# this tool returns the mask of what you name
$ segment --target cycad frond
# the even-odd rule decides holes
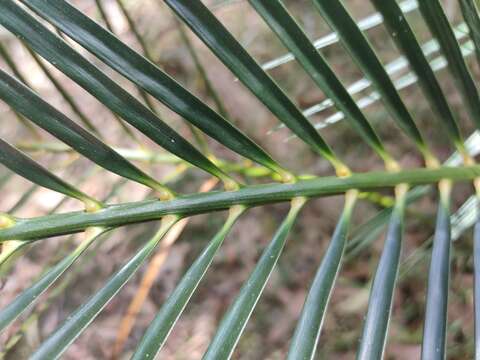
[[[439,1],[370,0],[378,12],[356,23],[340,0],[311,2],[334,32],[314,42],[281,0],[249,0],[249,4],[291,53],[261,66],[209,7],[200,1],[166,0],[166,4],[180,20],[173,21],[218,112],[161,68],[137,24],[122,0],[114,1],[142,54],[138,53],[113,33],[115,22],[103,0],[95,0],[95,7],[107,30],[64,0],[1,0],[0,5],[0,26],[19,38],[28,55],[69,108],[66,112],[51,104],[40,95],[10,53],[9,44],[0,44],[0,57],[13,76],[0,68],[0,98],[31,131],[28,140],[0,140],[0,163],[10,170],[0,174],[1,191],[19,175],[33,183],[13,204],[0,209],[0,276],[7,278],[18,257],[35,243],[45,247],[56,236],[81,233],[82,240],[73,247],[73,235],[67,242],[71,248],[0,311],[0,333],[29,313],[37,316],[48,308],[52,298],[62,293],[67,278],[91,255],[90,251],[124,226],[159,220],[155,235],[149,236],[113,274],[28,355],[33,359],[57,359],[75,342],[157,249],[163,238],[195,215],[228,211],[228,217],[213,216],[222,223],[188,267],[171,294],[163,302],[138,343],[130,346],[134,359],[154,358],[160,351],[207,274],[228,236],[252,209],[282,202],[291,206],[234,299],[226,309],[209,346],[205,346],[204,359],[231,359],[266,287],[288,247],[287,238],[301,243],[299,220],[315,198],[342,196],[344,204],[330,241],[309,286],[300,284],[307,294],[296,325],[292,325],[291,342],[282,349],[287,359],[313,359],[322,347],[319,338],[328,332],[323,323],[335,304],[329,304],[336,286],[341,286],[342,268],[354,263],[387,226],[384,243],[375,271],[371,275],[372,283],[363,326],[358,324],[358,359],[382,359],[386,353],[397,285],[420,260],[430,259],[422,348],[423,358],[445,358],[448,350],[448,301],[452,243],[476,222],[474,239],[475,311],[475,344],[480,350],[479,233],[477,204],[480,187],[480,166],[473,160],[480,152],[478,131],[464,142],[461,129],[464,125],[435,72],[448,65],[471,119],[479,125],[480,100],[475,77],[464,58],[478,49],[480,16],[475,1],[463,0],[458,5],[466,21],[452,28]],[[323,156],[333,167],[336,174],[302,175],[312,169],[287,169],[252,138],[261,139],[263,134],[247,134],[224,106],[222,93],[216,91],[187,31],[182,27],[186,25],[268,110],[302,142],[303,147]],[[417,82],[435,114],[432,124],[442,124],[457,152],[440,167],[433,143],[398,91]],[[327,97],[317,105],[302,111],[267,71],[294,59]],[[404,228],[414,204],[428,195],[439,198],[434,234],[402,260],[402,250],[407,234]],[[390,136],[365,108],[379,100],[422,155],[425,167],[409,168],[398,159],[403,155],[387,149]],[[383,161],[384,170],[352,171],[363,161],[359,151],[352,166],[341,155],[343,142],[352,142],[346,135],[333,140],[317,130],[345,117],[361,145],[368,145]],[[100,122],[81,107],[81,99],[72,95],[57,70],[96,98],[122,124],[121,134],[132,139],[138,148],[125,148],[110,138]],[[345,47],[365,77],[346,87],[324,47],[339,42]],[[36,152],[65,154],[74,165],[85,157],[91,161],[81,178],[69,181],[56,174],[58,169],[71,170],[62,163],[55,168],[41,165]],[[385,26],[401,53],[396,59],[384,66],[365,31],[381,24]],[[43,187],[65,195],[49,212],[28,218],[16,215]],[[83,190],[82,181],[112,174],[119,177],[108,196],[94,196]],[[197,174],[196,169],[205,171],[214,185],[220,178],[225,189],[205,192],[191,192],[186,171]],[[200,149],[160,114],[157,100],[186,120]],[[154,198],[137,197],[135,201],[110,201],[132,183],[139,183],[158,193]],[[476,191],[456,213],[452,209],[455,182],[473,183]],[[422,46],[406,14],[417,10],[434,37]],[[356,209],[369,200],[381,208],[359,226],[354,227]],[[231,160],[220,151],[210,149],[210,138],[248,161]],[[307,117],[334,106],[339,110],[314,126]],[[25,334],[26,324],[10,339],[0,357],[14,349]],[[84,202],[85,210],[58,211],[70,197]],[[153,151],[126,123],[131,125],[169,153]],[[153,163],[174,168],[158,181]],[[29,311],[38,301],[43,307],[38,313]],[[248,109],[241,109],[243,118],[255,116]],[[49,133],[49,141],[32,123]],[[68,116],[72,115],[83,123],[83,128]],[[130,85],[143,102],[130,94]],[[52,296],[43,303],[40,295]],[[115,345],[122,348],[124,338]],[[467,28],[473,41],[467,40]]]

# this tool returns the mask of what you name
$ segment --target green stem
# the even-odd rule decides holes
[[[287,184],[267,184],[244,187],[236,191],[214,192],[181,196],[173,200],[160,202],[155,200],[108,206],[100,211],[92,213],[80,212],[73,212],[46,216],[29,219],[18,219],[14,226],[0,230],[0,241],[11,240],[29,240],[71,233],[80,232],[91,226],[117,227],[126,224],[158,219],[169,214],[176,214],[185,216],[227,209],[234,205],[256,206],[272,203],[289,201],[295,197],[318,197],[342,194],[351,189],[357,189],[361,192],[394,187],[399,184],[405,183],[411,186],[434,183],[444,179],[449,179],[453,181],[471,181],[480,175],[480,165],[464,167],[440,167],[436,169],[424,169],[404,170],[396,173],[380,172],[361,173],[342,178],[332,177],[315,178]]]

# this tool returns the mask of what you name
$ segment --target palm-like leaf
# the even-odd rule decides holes
[[[250,5],[264,20],[292,54],[260,66],[206,5],[199,1],[167,0],[166,4],[218,58],[292,133],[333,165],[337,176],[296,176],[255,143],[240,127],[233,126],[186,33],[181,26],[181,35],[205,81],[219,114],[157,66],[144,38],[121,0],[115,1],[142,51],[140,55],[114,35],[107,8],[100,0],[95,2],[108,31],[66,1],[28,0],[0,0],[0,24],[23,41],[33,59],[87,130],[82,127],[37,95],[8,52],[8,47],[0,44],[0,55],[15,77],[0,69],[0,97],[36,137],[35,123],[62,143],[48,144],[42,141],[30,146],[84,155],[99,169],[139,183],[160,192],[160,198],[106,205],[71,184],[0,138],[0,162],[12,171],[0,177],[0,187],[9,182],[13,172],[35,183],[8,211],[0,214],[0,264],[2,277],[14,261],[14,254],[42,239],[67,234],[84,233],[82,242],[48,270],[0,312],[0,331],[4,330],[85,257],[86,250],[104,234],[127,224],[161,220],[160,228],[110,279],[58,327],[33,353],[32,359],[56,359],[75,341],[142,266],[174,224],[193,215],[230,210],[225,223],[192,264],[150,324],[135,351],[133,359],[153,358],[161,349],[235,223],[251,208],[289,201],[291,208],[222,320],[203,358],[230,359],[283,252],[288,236],[299,237],[293,227],[303,207],[310,199],[343,194],[345,206],[307,294],[288,352],[288,359],[314,359],[330,299],[343,263],[350,262],[377,237],[388,223],[388,230],[373,281],[358,352],[358,359],[378,359],[384,357],[398,274],[420,258],[428,258],[429,241],[403,263],[401,258],[405,215],[410,205],[431,191],[438,182],[439,202],[427,290],[422,356],[426,358],[445,358],[451,242],[473,223],[473,196],[456,215],[470,218],[467,225],[449,214],[453,182],[469,181],[480,187],[480,167],[471,159],[480,151],[468,142],[463,141],[458,120],[433,72],[448,65],[473,121],[478,126],[480,103],[475,81],[463,57],[474,51],[458,43],[467,25],[474,44],[479,45],[479,12],[475,1],[460,1],[466,23],[452,29],[438,0],[418,2],[418,8],[436,40],[420,45],[404,14],[416,10],[416,1],[371,0],[379,12],[356,24],[341,1],[312,1],[335,33],[313,43],[280,0],[249,0]],[[224,181],[225,190],[181,195],[130,161],[151,160],[157,155],[112,147],[100,134],[98,123],[89,118],[44,62],[45,60],[87,91],[119,118],[125,134],[138,141],[135,134],[122,121],[130,124],[174,156],[174,178],[188,167],[198,168]],[[353,173],[306,117],[335,105],[340,112],[324,121],[331,124],[345,117],[354,132],[384,160],[385,170]],[[397,91],[417,81],[457,152],[457,157],[441,167]],[[361,110],[380,99],[395,121],[424,157],[426,168],[401,169]],[[266,71],[295,58],[328,98],[314,108],[301,111]],[[86,211],[56,212],[30,219],[13,216],[42,186],[85,203]],[[318,49],[336,42],[342,43],[367,77],[350,86],[345,86]],[[356,203],[385,188],[394,190],[387,207],[353,232],[351,243],[347,242]],[[384,67],[363,31],[383,23],[404,56]],[[160,101],[188,122],[205,154],[161,119],[153,99]],[[145,104],[139,101],[103,70],[63,37],[63,33],[135,85]],[[215,158],[198,130],[234,152],[259,164],[261,168]],[[479,334],[479,228],[477,220],[474,245],[476,338]],[[282,182],[251,183],[253,176],[266,175]],[[409,64],[413,72],[395,80],[390,77]],[[375,91],[357,101],[354,95],[372,85]],[[48,23],[62,32],[58,36],[49,30]],[[427,58],[440,50],[442,56],[431,61]],[[242,175],[247,185],[241,185],[236,175]]]

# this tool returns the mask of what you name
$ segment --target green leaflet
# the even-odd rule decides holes
[[[370,293],[370,298],[359,349],[356,358],[360,360],[379,359],[383,358],[392,308],[394,291],[398,273],[403,237],[403,227],[407,186],[404,184],[398,187],[399,194],[396,198],[396,202],[391,216],[382,254],[377,268]]]
[[[186,216],[220,210],[225,210],[234,205],[243,205],[250,207],[290,200],[295,197],[316,197],[342,194],[351,189],[365,191],[382,189],[405,183],[411,186],[435,183],[445,178],[454,181],[463,181],[472,180],[480,176],[480,165],[461,167],[441,167],[437,169],[425,169],[403,170],[396,173],[384,172],[374,172],[354,174],[346,178],[329,177],[315,178],[307,180],[300,180],[292,184],[269,184],[248,186],[236,191],[214,191],[207,193],[195,194],[180,196],[173,200],[160,202],[152,200],[108,206],[100,212],[95,213],[75,212],[38,217],[30,219],[17,219],[16,224],[12,227],[0,230],[0,242],[11,239],[26,240],[42,238],[63,234],[79,232],[90,226],[114,227],[139,222],[158,219],[169,214],[177,214]]]
[[[419,84],[430,103],[438,118],[445,126],[449,137],[458,149],[463,150],[463,140],[455,118],[450,108],[439,84],[416,38],[403,13],[395,0],[371,0],[384,19],[384,23],[392,38],[400,49],[403,51],[407,58],[410,66],[417,76]]]
[[[391,215],[393,208],[389,207],[382,210],[376,215],[353,231],[354,235],[347,245],[346,249],[345,262],[349,262],[355,258],[359,252],[365,248],[377,238],[382,230],[384,225],[386,225]],[[407,193],[405,201],[407,207],[429,193],[433,187],[425,185],[413,188]],[[478,135],[475,131],[466,141],[465,146],[471,157],[478,155],[477,137]],[[447,166],[458,166],[462,161],[462,157],[457,151],[443,164]]]
[[[379,212],[367,221],[352,231],[352,239],[347,243],[344,261],[346,262],[353,261],[357,257],[359,253],[373,243],[380,235],[391,217],[394,207],[387,207]],[[424,186],[420,186],[410,190],[406,196],[405,202],[407,206],[416,202],[431,192],[432,187],[426,185]]]
[[[31,286],[19,295],[7,306],[0,311],[0,332],[2,331],[33,303],[37,300],[39,296],[51,286],[80,256],[99,236],[106,232],[106,229],[100,228],[93,228],[87,233],[85,238],[76,249],[60,261],[60,262],[50,269],[39,279]],[[25,245],[29,243],[24,243]]]
[[[115,120],[120,126],[127,136],[128,136],[136,143],[140,145],[139,141],[136,135],[129,126],[119,118],[117,114],[111,112],[111,113]],[[105,23],[108,29],[112,32],[111,25],[105,12],[101,0],[95,0],[95,3],[102,19]],[[27,50],[33,55],[36,60],[38,57],[32,49],[31,51],[30,47],[26,46]],[[50,76],[47,68],[45,74],[46,74],[53,83],[54,78]],[[55,87],[63,94],[58,86],[54,83]],[[44,65],[42,66],[40,61],[38,65],[44,67]],[[64,99],[69,102],[68,98]]]
[[[61,95],[70,106],[87,128],[93,131],[96,136],[100,132],[94,128],[93,125],[86,117],[80,109],[76,104],[72,96],[68,92],[53,75],[36,53],[27,45],[23,43],[24,46],[31,55],[35,61],[52,83]],[[120,119],[120,117],[109,109],[108,109],[115,120],[125,133],[129,137],[137,144],[141,145],[136,135],[132,130],[125,122]]]
[[[199,75],[202,79],[206,90],[212,100],[215,104],[217,110],[224,118],[229,119],[230,117],[222,101],[214,87],[203,65],[198,56],[194,46],[191,42],[187,33],[181,21],[176,18],[174,19],[178,25],[178,29],[180,36],[188,51],[197,71]]]
[[[365,32],[376,27],[384,22],[382,18],[378,13],[374,13],[358,20],[357,24],[360,29]],[[268,71],[295,60],[295,57],[290,52],[275,58],[262,64],[262,68],[267,71]],[[316,49],[319,50],[334,44],[338,43],[338,38],[335,32],[331,32],[316,39],[313,43]],[[404,13],[410,13],[418,8],[416,0],[405,0],[398,3]]]
[[[96,128],[82,111],[73,98],[68,92],[54,76],[44,63],[34,51],[28,46],[24,44],[25,49],[29,52],[33,59],[45,75],[50,81],[57,90],[62,97],[69,105],[73,112],[77,115],[80,120],[86,127],[88,129],[97,135],[99,132],[97,128]]]
[[[67,44],[22,9],[11,0],[0,1],[0,23],[10,31],[24,40],[29,46],[53,65],[83,87],[104,104],[162,147],[198,167],[220,178],[231,187],[234,187],[235,182],[219,169],[189,143],[138,101]]]
[[[338,222],[328,248],[317,271],[307,296],[291,342],[288,354],[288,360],[305,360],[314,358],[322,326],[329,300],[331,294],[340,268],[341,262],[345,249],[346,242],[351,216],[357,197],[357,192],[354,190],[346,197],[344,209]]]
[[[0,278],[4,274],[8,272],[14,261],[7,261],[14,255],[27,245],[34,241],[24,241],[10,240],[5,243],[7,250],[4,246],[0,255]],[[32,185],[28,191],[24,193],[20,199],[7,211],[7,214],[13,215],[18,210],[22,208],[36,191],[40,188],[38,185]],[[126,183],[126,178],[120,178],[114,185],[110,191],[108,196],[101,200],[105,202],[115,195],[118,188]],[[91,176],[98,168],[93,167],[84,173],[77,183],[78,186]],[[49,214],[55,213],[70,197],[65,196],[50,209],[48,213]],[[6,220],[11,219],[11,225],[15,224],[15,218],[7,216]],[[2,215],[0,212],[0,222],[1,224]],[[93,234],[91,230],[89,234]]]
[[[455,213],[450,216],[451,226],[451,238],[452,244],[456,241],[462,238],[462,235],[475,225],[477,212],[476,203],[476,196],[472,194]],[[431,250],[434,236],[431,236],[407,256],[402,263],[400,270],[399,279],[408,278],[417,266],[422,263],[424,264],[430,261],[431,257]]]
[[[385,105],[388,110],[401,129],[407,134],[422,152],[428,160],[431,156],[423,139],[411,116],[402,101],[392,82],[368,41],[355,22],[339,0],[326,1],[314,0],[316,6],[323,17],[337,34],[342,43],[365,74],[372,82],[380,94]]]
[[[233,125],[216,113],[151,62],[124,44],[120,40],[64,1],[25,0],[24,3],[63,31],[80,44],[117,71],[142,88],[210,136],[234,151],[277,172],[286,177],[291,177],[274,160],[257,145]]]
[[[70,146],[100,166],[122,176],[138,182],[162,192],[162,198],[170,198],[172,194],[170,190],[156,181],[129,162],[112,149],[57,110],[44,101],[31,90],[1,70],[0,71],[0,98],[6,102],[17,111],[33,121],[33,122]]]
[[[28,336],[28,330],[37,322],[33,319],[39,319],[49,308],[60,295],[64,293],[69,285],[73,285],[72,281],[84,268],[86,264],[96,255],[99,248],[104,242],[110,238],[113,232],[111,232],[102,236],[95,241],[93,248],[79,259],[79,264],[75,267],[70,267],[57,282],[55,287],[44,296],[41,303],[23,320],[20,328],[11,336],[7,346],[5,349],[0,350],[0,358],[8,357],[13,350],[14,353],[16,347],[22,345],[18,345],[24,337]],[[104,199],[105,201],[116,194],[119,189],[126,184],[125,179],[121,178],[114,185],[107,197]],[[58,205],[52,210],[54,211]]]
[[[428,281],[422,348],[422,359],[444,359],[446,354],[446,342],[447,312],[450,270],[451,231],[450,226],[450,201],[451,183],[447,180],[443,180],[439,185],[440,198],[437,217]]]
[[[162,225],[156,234],[131,258],[127,264],[110,277],[109,281],[86,302],[79,308],[58,328],[44,341],[31,357],[32,360],[57,359],[76,338],[80,336],[83,331],[96,317],[101,311],[133,275],[140,266],[154,250],[156,246],[168,231],[179,219],[177,216],[162,218]]]
[[[198,257],[185,274],[173,292],[168,298],[146,331],[132,358],[136,360],[149,358],[154,359],[156,355],[160,350],[191,297],[211,264],[215,255],[238,218],[245,211],[245,207],[234,207],[230,210],[230,214],[224,225]]]
[[[355,130],[378,154],[387,163],[394,161],[387,152],[377,135],[348,92],[336,76],[321,54],[317,51],[306,35],[288,12],[281,2],[277,0],[249,0],[250,3],[263,18],[284,44],[291,52],[314,81],[336,105],[338,109],[344,113],[347,119]]]
[[[217,332],[203,357],[204,360],[229,359],[232,355],[236,345],[247,323],[280,256],[286,242],[289,233],[299,213],[306,201],[306,198],[293,198],[291,208],[287,216],[278,229],[269,245],[262,254],[249,278],[243,286],[234,302],[229,308],[223,318],[218,328]]]
[[[304,141],[315,151],[319,153],[332,163],[338,173],[343,174],[349,172],[314,128],[272,79],[255,61],[205,6],[200,1],[178,0],[166,0],[165,2],[192,30],[238,78],[242,83],[250,89],[254,95],[268,107],[277,118],[293,131],[298,137]]]
[[[467,25],[469,30],[469,34],[473,41],[475,45],[476,56],[478,61],[480,61],[480,20],[479,16],[480,14],[479,9],[479,5],[478,1],[474,0],[459,0],[463,16]]]
[[[134,35],[137,41],[140,45],[143,53],[149,60],[153,60],[144,41],[142,37],[138,31],[136,26],[122,2],[123,1],[115,1],[121,11],[127,21],[129,29]],[[113,34],[115,34],[101,3],[102,1],[96,0],[96,6],[100,13],[101,17],[105,24],[108,30]],[[147,94],[142,88],[138,88],[139,93],[148,108],[158,115],[158,114],[152,101]]]
[[[94,228],[88,228],[85,234],[85,238],[75,250],[68,255],[57,264],[48,270],[37,279],[33,285],[26,289],[20,294],[8,305],[4,308],[0,310],[0,332],[33,303],[38,299],[40,295],[48,289],[66,270],[70,269],[71,265],[77,260],[92,243],[102,235],[106,233],[110,229]],[[23,247],[30,244],[30,242],[8,241],[14,245],[7,253],[2,252],[0,255],[0,270],[3,258],[4,260]],[[113,186],[108,195],[102,200],[105,202],[115,196],[121,187],[127,183],[126,179],[120,178]],[[50,210],[50,214],[54,212],[59,208],[66,198],[63,198],[59,203]],[[14,207],[21,207],[20,199]]]
[[[428,26],[433,34],[438,40],[443,53],[448,61],[448,66],[453,76],[455,82],[462,95],[462,98],[477,128],[480,128],[480,97],[474,81],[468,69],[457,41],[446,16],[438,0],[419,1],[419,8]]]
[[[0,163],[7,167],[12,171],[21,176],[36,184],[79,200],[85,203],[87,210],[93,211],[103,206],[99,202],[64,181],[36,162],[29,157],[10,145],[6,142],[0,139]]]

